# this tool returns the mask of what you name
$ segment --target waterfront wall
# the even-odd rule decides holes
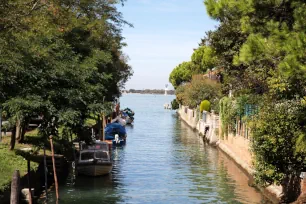
[[[219,116],[213,113],[206,112],[200,113],[196,110],[190,109],[186,106],[180,106],[177,112],[181,119],[191,127],[199,132],[208,143],[217,147],[227,154],[233,160],[246,172],[250,179],[250,183],[252,183],[254,170],[252,164],[252,155],[250,149],[249,131],[245,125],[238,121],[237,134],[230,133],[226,136],[221,134],[221,122]],[[282,195],[282,188],[279,186],[272,185],[264,189],[260,189],[272,202],[277,203],[279,202]]]
[[[190,127],[199,132],[210,144],[214,145],[218,142],[219,128],[220,125],[219,116],[213,113],[210,113],[205,111],[201,114],[198,110],[190,109],[186,106],[180,106],[179,110],[178,108],[178,113],[183,121],[187,123]]]

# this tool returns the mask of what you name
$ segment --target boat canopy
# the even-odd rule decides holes
[[[96,142],[96,143],[88,145],[85,143],[81,143],[81,150],[96,150],[105,151],[109,151],[109,147],[107,143],[103,142]]]
[[[100,151],[96,150],[98,151],[89,151],[81,152],[80,157],[80,161],[93,161],[95,159],[105,160],[109,160],[109,156],[108,152],[104,151]]]

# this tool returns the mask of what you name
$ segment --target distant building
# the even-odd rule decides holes
[[[168,84],[166,84],[165,87],[165,95],[167,95],[168,88]]]
[[[217,81],[222,82],[223,78],[222,76],[222,72],[224,69],[220,67],[216,67],[214,68],[210,70],[209,69],[205,75],[204,73],[204,77],[206,77],[212,80],[216,80]]]

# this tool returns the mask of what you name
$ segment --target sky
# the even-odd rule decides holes
[[[132,66],[134,73],[130,80],[126,84],[126,89],[163,89],[167,83],[172,90],[172,87],[169,81],[169,76],[172,70],[178,65],[184,61],[189,61],[193,52],[193,49],[197,48],[199,43],[207,31],[216,29],[217,22],[213,20],[207,15],[203,0],[128,0],[123,7],[118,8],[123,14],[124,19],[133,24],[133,28],[126,26],[123,29],[123,35],[128,46],[122,50],[129,56],[130,60],[128,63]]]

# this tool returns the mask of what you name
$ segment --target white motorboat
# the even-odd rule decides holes
[[[99,176],[108,174],[111,172],[113,165],[110,154],[109,149],[109,144],[105,142],[100,141],[96,141],[95,143],[91,145],[87,145],[86,143],[82,142],[80,145],[80,150],[78,159],[77,164],[77,168],[78,174],[80,174],[90,176]]]

